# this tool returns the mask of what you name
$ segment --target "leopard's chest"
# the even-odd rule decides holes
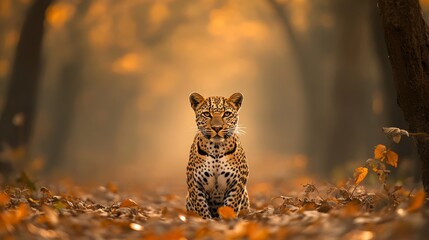
[[[231,162],[228,156],[218,157],[206,156],[203,164],[198,172],[197,177],[203,185],[204,189],[213,201],[218,202],[222,202],[225,194],[227,191],[230,184],[235,176],[234,171],[234,166],[232,166]]]

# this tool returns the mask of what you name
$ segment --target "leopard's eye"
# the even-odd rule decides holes
[[[233,113],[229,111],[225,112],[223,115],[224,117],[228,117]]]
[[[210,112],[206,111],[201,114],[206,117],[211,117],[211,116]]]

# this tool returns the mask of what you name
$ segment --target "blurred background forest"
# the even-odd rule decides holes
[[[0,131],[2,172],[10,171],[4,163],[12,162],[14,169],[22,169],[35,174],[50,176],[66,176],[78,179],[97,179],[146,181],[150,179],[184,179],[189,150],[195,131],[194,114],[188,101],[189,93],[196,91],[204,96],[221,95],[226,97],[235,92],[243,92],[244,100],[239,122],[247,132],[241,138],[247,153],[251,170],[251,180],[291,178],[301,174],[310,174],[333,180],[349,175],[350,171],[372,155],[373,146],[386,140],[381,131],[382,126],[408,127],[397,104],[376,0],[211,0],[191,1],[169,0],[131,0],[125,1],[103,0],[0,0]],[[418,162],[411,140],[406,139],[395,149],[401,157],[400,172],[407,177],[418,175]],[[428,17],[429,1],[420,1]]]

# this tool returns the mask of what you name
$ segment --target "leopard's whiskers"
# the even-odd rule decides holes
[[[244,134],[242,135],[246,134],[246,131],[243,129],[247,128],[239,125],[238,124],[235,128],[235,133],[237,134],[241,134],[239,135]]]

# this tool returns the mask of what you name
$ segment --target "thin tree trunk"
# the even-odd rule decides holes
[[[40,78],[41,56],[42,41],[44,33],[44,27],[45,11],[52,2],[52,0],[36,0],[29,9],[21,31],[20,38],[17,47],[5,105],[0,120],[0,149],[4,143],[13,148],[27,144],[31,135],[34,119],[37,95]]]
[[[403,112],[405,119],[410,124],[410,131],[429,133],[429,41],[428,37],[429,33],[428,28],[423,18],[418,0],[378,0],[383,25],[387,47],[392,67],[398,103]],[[422,180],[426,193],[429,194],[429,139],[422,137],[417,137],[417,147],[422,163]]]
[[[333,84],[333,92],[331,102],[333,107],[332,118],[333,127],[330,131],[326,140],[328,143],[325,159],[329,159],[329,164],[325,164],[323,171],[331,174],[339,168],[343,167],[345,163],[354,160],[358,157],[361,145],[367,143],[366,134],[362,134],[369,129],[370,123],[362,120],[362,116],[368,116],[372,114],[371,109],[370,90],[366,81],[363,66],[364,59],[363,55],[366,45],[364,44],[365,32],[364,23],[369,1],[362,1],[358,4],[353,0],[337,0],[334,7],[338,26],[338,45],[336,71]],[[341,141],[341,139],[351,139],[349,140]]]
[[[315,57],[315,48],[307,44],[303,44],[301,39],[299,39],[293,27],[287,12],[286,13],[281,4],[274,0],[267,0],[277,16],[284,31],[285,37],[289,40],[291,47],[290,47],[298,66],[301,77],[303,88],[305,92],[305,106],[306,110],[305,115],[305,145],[303,151],[307,153],[313,164],[310,165],[310,170],[311,172],[323,175],[328,173],[320,170],[329,165],[327,162],[328,159],[323,158],[322,154],[324,146],[322,143],[323,141],[323,132],[321,132],[326,123],[325,110],[322,106],[321,101],[323,95],[321,90],[324,83],[321,79],[322,72],[320,68],[321,64],[319,62],[320,58]]]
[[[66,63],[62,70],[61,78],[58,85],[57,92],[55,96],[55,100],[51,118],[52,122],[52,130],[48,140],[48,146],[46,146],[46,166],[45,171],[49,172],[61,165],[63,161],[66,147],[70,137],[73,124],[75,120],[76,110],[75,102],[82,88],[82,70],[84,63],[81,61],[86,58],[87,49],[85,48],[85,44],[81,36],[83,35],[79,19],[86,14],[88,9],[91,5],[91,1],[84,1],[78,5],[75,17],[71,20],[67,26],[70,32],[70,47],[74,48],[72,58]]]

